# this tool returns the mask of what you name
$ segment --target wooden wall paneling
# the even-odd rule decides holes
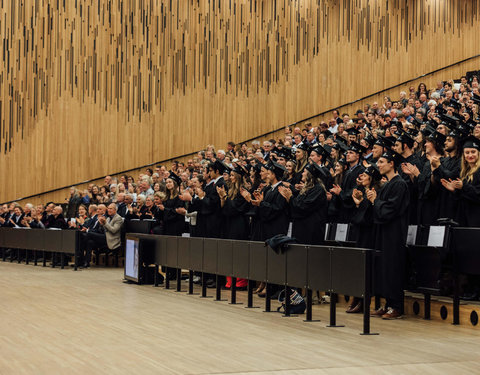
[[[0,36],[2,43],[0,54],[0,176],[12,175],[0,180],[0,202],[33,194],[197,150],[208,143],[223,144],[228,140],[241,141],[354,100],[479,53],[479,0],[334,1],[296,0],[233,0],[225,3],[211,0],[159,1],[83,0],[53,3],[27,0],[23,2],[2,2],[0,10]],[[10,171],[26,171],[28,182],[22,174]]]

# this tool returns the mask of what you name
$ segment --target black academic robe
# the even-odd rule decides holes
[[[291,216],[293,220],[292,231],[292,237],[296,238],[300,244],[320,245],[324,242],[325,234],[325,226],[327,219],[327,202],[325,189],[320,185],[315,185],[303,194],[299,194],[290,199],[290,204]]]
[[[274,188],[269,187],[264,194],[264,198],[258,207],[257,213],[261,223],[261,236],[260,240],[264,241],[279,234],[287,235],[289,223],[288,210],[288,204],[285,198],[279,193],[277,184]]]
[[[177,208],[184,207],[184,203],[178,196],[172,199],[168,199],[163,202],[164,207],[163,216],[163,234],[177,236],[181,236],[184,231],[185,227],[185,216],[177,213],[176,210]]]
[[[409,175],[405,174],[400,166],[398,169],[399,174],[404,180],[407,184],[409,191],[410,196],[409,215],[409,224],[414,225],[418,223],[418,216],[419,214],[418,209],[419,205],[418,198],[419,193],[418,186],[418,179],[415,178],[412,180]],[[416,154],[413,154],[406,158],[405,159],[405,163],[409,163],[417,167],[421,173],[424,165]]]
[[[249,235],[249,222],[246,214],[249,210],[250,206],[248,202],[239,194],[232,199],[227,198],[222,209],[222,214],[225,219],[225,227],[224,238],[238,240],[247,240]]]
[[[370,201],[366,198],[366,194],[364,192],[364,198],[358,207],[355,208],[355,212],[352,218],[352,224],[356,229],[357,235],[356,242],[356,246],[360,248],[373,249],[375,245],[375,237],[374,214],[373,206]]]
[[[373,206],[374,221],[375,227],[375,249],[381,252],[378,264],[375,289],[376,293],[384,296],[387,300],[387,307],[391,307],[403,311],[403,291],[406,257],[406,241],[408,229],[408,216],[409,194],[407,184],[398,174],[389,181],[385,184],[378,194]]]
[[[211,182],[204,188],[205,195],[203,199],[195,198],[192,202],[193,210],[201,212],[200,224],[203,228],[205,238],[222,238],[224,234],[224,228],[220,200],[216,187],[226,187],[223,177],[220,177],[216,183]],[[197,215],[197,224],[199,221]]]
[[[434,180],[432,183],[432,175],[430,162],[427,161],[417,179],[419,198],[419,224],[427,226],[436,225],[439,217],[439,210],[442,198],[440,192],[442,187]]]
[[[452,180],[456,179],[460,176],[461,162],[461,157],[447,157],[445,158],[441,158],[441,165],[433,171],[433,175],[436,182],[440,188],[439,218],[448,218],[458,220],[458,205],[454,197],[454,193],[447,190],[441,184],[441,179]]]
[[[250,234],[249,238],[253,241],[262,241],[262,223],[259,217],[258,210],[258,206],[250,205],[250,207],[246,214],[246,216],[250,218]],[[267,192],[272,188],[269,184],[262,189],[261,193],[265,196]],[[253,195],[254,188],[249,192]]]
[[[455,196],[458,200],[459,206],[459,221],[462,226],[473,227],[480,227],[480,170],[478,170],[473,174],[473,178],[470,182],[463,178],[463,188],[455,191]]]
[[[358,186],[356,181],[359,175],[364,172],[365,168],[359,163],[352,168],[349,168],[345,173],[342,182],[341,186],[342,190],[339,195],[341,206],[340,213],[339,222],[344,223],[350,223],[355,209],[355,205],[352,196],[353,190]]]

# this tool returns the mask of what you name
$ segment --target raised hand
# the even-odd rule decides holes
[[[333,186],[330,190],[331,193],[338,196],[341,192],[342,190],[340,186],[335,184],[333,184]]]

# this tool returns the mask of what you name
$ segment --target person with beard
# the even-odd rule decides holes
[[[407,184],[410,195],[410,202],[413,202],[409,207],[409,224],[417,224],[418,216],[417,206],[416,202],[418,202],[418,192],[417,179],[411,178],[413,175],[405,173],[405,170],[410,170],[415,167],[419,170],[422,168],[422,164],[420,160],[414,152],[415,141],[408,133],[404,133],[398,137],[393,148],[394,151],[398,153],[403,157],[404,161],[398,170],[399,174]]]
[[[241,194],[240,190],[242,186],[242,178],[246,175],[246,171],[240,166],[236,166],[230,173],[228,185],[228,194],[225,187],[218,187],[217,191],[219,195],[222,209],[222,214],[225,219],[225,234],[223,238],[237,240],[248,240],[249,231],[248,220],[246,214],[249,209],[249,204]],[[247,287],[248,281],[239,277],[236,281],[236,287],[243,289]],[[226,288],[230,288],[232,284],[232,278],[227,276]]]
[[[373,207],[371,203],[366,197],[367,193],[372,190],[380,192],[382,185],[382,176],[375,164],[370,164],[363,173],[359,175],[357,182],[358,188],[353,189],[352,197],[356,207],[355,212],[352,218],[352,224],[356,227],[357,237],[356,244],[358,248],[373,249],[375,244],[374,217]],[[363,300],[359,297],[354,297],[351,303],[346,310],[347,313],[359,313],[363,312]]]
[[[344,174],[341,186],[334,184],[330,192],[334,195],[339,197],[341,206],[339,219],[341,223],[350,223],[352,215],[353,215],[355,206],[352,197],[353,190],[357,185],[356,181],[358,177],[365,170],[361,163],[361,158],[364,148],[354,141],[351,145],[346,153],[346,161],[349,167]],[[353,238],[355,238],[356,232],[353,233]]]
[[[323,182],[327,176],[325,171],[318,164],[312,163],[308,163],[304,170],[302,178],[303,185],[302,189],[294,194],[291,189],[285,186],[279,185],[278,189],[280,193],[286,200],[290,204],[291,216],[293,220],[292,231],[292,237],[296,238],[300,244],[322,245],[325,235],[325,227],[327,219],[327,201],[325,187]]]
[[[461,169],[459,178],[455,179],[441,179],[442,187],[455,194],[455,197],[459,204],[458,208],[460,225],[470,227],[480,227],[480,140],[470,135],[465,141],[463,145],[463,152],[461,160]]]
[[[408,188],[403,178],[398,175],[397,170],[403,160],[402,156],[390,149],[380,157],[377,163],[380,174],[388,180],[379,192],[373,188],[366,191],[366,196],[373,206],[373,220],[375,227],[375,249],[381,251],[376,285],[381,295],[386,298],[386,305],[373,312],[372,316],[380,316],[385,320],[396,319],[402,317],[404,303],[403,298],[403,283],[406,260],[406,242],[408,227],[408,215],[409,195]]]

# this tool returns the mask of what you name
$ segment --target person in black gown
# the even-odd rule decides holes
[[[181,236],[185,227],[185,214],[186,212],[184,203],[179,197],[179,185],[181,181],[179,177],[174,173],[172,171],[166,181],[166,199],[162,202],[164,203],[157,206],[159,210],[163,212],[163,233],[166,235]]]
[[[356,227],[357,235],[356,246],[359,248],[373,249],[375,244],[375,238],[373,214],[373,207],[371,203],[366,197],[366,193],[372,189],[378,192],[381,190],[381,181],[382,177],[376,165],[371,163],[357,179],[358,187],[353,190],[352,197],[356,207],[355,212],[352,218],[352,224]],[[363,312],[363,300],[358,297],[354,297],[351,303],[346,310],[347,313],[359,313]]]
[[[441,183],[447,190],[455,194],[455,199],[457,200],[459,208],[459,215],[460,225],[470,227],[480,227],[480,140],[470,135],[466,140],[463,146],[463,152],[461,162],[461,169],[459,178],[455,179],[442,179]]]
[[[380,316],[386,320],[400,318],[403,312],[403,283],[406,260],[406,242],[408,227],[408,216],[409,194],[407,183],[397,174],[397,168],[403,161],[401,155],[392,150],[385,152],[379,159],[377,165],[380,172],[387,180],[382,189],[378,193],[375,189],[371,189],[366,192],[367,198],[373,206],[373,218],[375,226],[375,249],[381,251],[376,286],[381,295],[386,298],[386,305],[371,313],[375,316]]]
[[[319,245],[323,243],[325,235],[325,226],[327,218],[327,204],[326,193],[323,181],[327,177],[324,170],[318,164],[310,163],[305,167],[302,178],[302,181],[304,185],[302,189],[293,193],[291,189],[285,186],[279,186],[279,193],[290,203],[291,216],[293,220],[292,231],[292,237],[296,238],[299,243],[304,244]]]
[[[217,191],[220,197],[222,210],[222,214],[225,220],[225,238],[236,240],[248,240],[249,230],[248,219],[246,215],[249,209],[249,204],[241,194],[240,189],[242,185],[242,178],[246,175],[246,171],[240,166],[236,166],[230,173],[229,182],[227,183],[228,189],[228,194],[225,187],[218,187]],[[241,289],[246,288],[248,282],[246,279],[238,278],[236,282],[236,287]],[[232,278],[227,276],[227,282],[225,286],[227,288],[231,288]]]

